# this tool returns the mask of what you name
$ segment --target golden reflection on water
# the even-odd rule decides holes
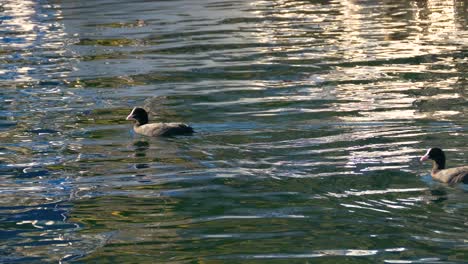
[[[0,69],[1,73],[7,75],[14,76],[13,80],[17,83],[36,81],[40,80],[37,73],[41,70],[43,74],[53,71],[56,76],[64,77],[67,75],[63,71],[63,66],[59,65],[61,59],[48,58],[34,64],[27,63],[28,57],[36,61],[39,57],[43,56],[42,52],[51,52],[56,56],[61,56],[65,54],[66,35],[63,25],[58,21],[61,17],[61,12],[58,5],[53,6],[40,4],[35,1],[29,0],[16,1],[12,0],[2,1],[3,16],[7,18],[1,21],[2,27],[9,33],[8,37],[4,37],[0,45],[7,53],[13,62],[25,60],[23,63],[15,63],[15,68]],[[42,67],[41,63],[47,65]],[[50,65],[53,64],[58,63],[58,65]]]
[[[332,93],[341,101],[353,100],[353,102],[339,103],[332,104],[336,111],[360,111],[361,116],[346,116],[341,118],[346,121],[377,121],[403,119],[413,120],[431,117],[443,118],[459,115],[459,111],[441,111],[427,112],[413,107],[418,100],[435,100],[440,98],[415,97],[406,91],[424,89],[430,84],[423,82],[402,82],[394,77],[396,73],[438,73],[455,72],[459,70],[454,59],[442,57],[440,63],[402,63],[401,67],[394,63],[386,64],[384,61],[403,58],[409,62],[416,60],[418,56],[444,54],[458,49],[456,45],[447,45],[447,39],[460,42],[466,34],[463,16],[464,3],[456,1],[431,1],[409,2],[403,12],[400,3],[385,5],[376,5],[350,0],[338,4],[341,11],[333,17],[325,14],[314,14],[318,6],[310,3],[283,1],[256,1],[250,5],[257,7],[265,7],[252,12],[255,16],[270,19],[274,23],[260,23],[256,25],[260,30],[254,34],[261,43],[288,43],[287,48],[283,46],[279,51],[272,48],[257,48],[263,52],[271,52],[275,51],[288,52],[304,50],[296,55],[289,55],[283,60],[299,59],[304,60],[316,58],[316,53],[320,53],[324,48],[335,57],[341,57],[342,62],[359,61],[381,61],[382,66],[337,66],[326,75],[322,74],[321,78],[325,80],[345,80],[368,81],[386,80],[385,84],[378,87],[371,85],[337,85]],[[325,43],[323,47],[317,47],[315,53],[307,50],[307,41],[317,37],[335,35],[332,42]],[[453,87],[459,80],[455,78],[440,80],[442,87]],[[314,24],[317,17],[333,21],[333,23]],[[296,18],[293,22],[280,20],[274,21],[279,18]],[[294,36],[294,40],[301,39],[297,44],[288,40],[288,36]],[[387,109],[385,112],[371,111],[380,108]],[[443,66],[445,70],[436,70],[437,65]],[[271,63],[272,58],[267,58],[263,63]],[[304,25],[316,25],[312,30]],[[270,8],[274,8],[279,12],[272,13]],[[297,24],[297,20],[303,21],[303,24]],[[316,98],[315,92],[309,98]]]
[[[321,5],[314,3],[279,1],[258,1],[251,3],[258,9],[252,14],[269,21],[255,24],[259,29],[254,36],[261,43],[282,44],[281,49],[265,48],[257,48],[262,52],[289,52],[278,61],[294,60],[313,63],[319,54],[325,53],[334,58],[340,58],[339,62],[315,62],[319,67],[321,64],[334,66],[327,72],[319,74],[321,80],[331,82],[339,79],[339,83],[324,87],[313,87],[321,84],[310,79],[310,94],[301,94],[300,100],[317,99],[317,89],[325,90],[318,97],[334,100],[328,105],[336,113],[357,113],[352,115],[342,115],[338,117],[341,121],[357,124],[363,122],[408,122],[409,126],[406,134],[401,134],[397,131],[386,131],[379,126],[367,131],[357,127],[355,132],[338,136],[346,138],[350,135],[355,136],[354,141],[364,137],[411,137],[424,135],[414,123],[418,120],[427,119],[450,120],[464,114],[458,109],[438,109],[430,106],[439,103],[447,97],[453,99],[461,97],[455,90],[460,81],[458,78],[445,78],[434,81],[432,77],[414,82],[413,75],[422,74],[439,74],[456,73],[460,70],[455,59],[446,54],[457,51],[459,47],[450,43],[463,43],[466,39],[466,32],[464,15],[465,2],[455,1],[401,1],[396,3],[380,4],[350,0],[329,3],[341,11],[334,14],[329,13],[323,14],[319,12]],[[373,154],[363,150],[354,152],[348,158],[348,164],[369,163]],[[426,96],[424,90],[437,85],[448,92]],[[399,153],[407,152],[409,156],[418,150],[411,147],[395,146],[395,150]],[[375,163],[387,163],[380,153],[376,152]],[[442,55],[437,61],[423,59],[429,54],[433,56]],[[299,95],[291,95],[286,98],[273,98],[277,100],[291,100]],[[399,167],[383,165],[378,169],[398,169]],[[270,57],[262,62],[267,63],[276,62]],[[377,65],[367,66],[367,61]],[[251,100],[268,100],[268,98],[256,99]],[[370,170],[371,166],[361,170]],[[323,44],[317,45],[324,38]],[[406,75],[411,78],[400,78]],[[307,43],[314,43],[313,47]]]
[[[68,194],[73,207],[68,219],[63,220],[82,224],[75,233],[77,239],[64,239],[61,231],[44,230],[44,242],[51,238],[60,242],[56,246],[69,249],[80,248],[79,240],[87,240],[90,246],[81,245],[82,255],[90,254],[90,261],[97,256],[111,257],[125,251],[130,259],[170,247],[180,247],[163,255],[168,259],[174,254],[200,254],[186,249],[195,241],[185,231],[198,231],[210,237],[209,227],[220,225],[212,237],[223,238],[227,220],[233,220],[233,235],[250,219],[291,218],[295,219],[321,217],[324,213],[305,215],[301,211],[276,214],[263,214],[257,210],[260,205],[275,213],[270,202],[247,204],[245,196],[238,194],[246,190],[259,195],[272,189],[262,181],[257,185],[266,189],[251,189],[236,178],[246,176],[251,180],[265,172],[282,186],[278,190],[283,191],[290,182],[282,177],[333,177],[298,183],[291,191],[309,195],[309,187],[340,180],[341,175],[360,175],[370,171],[416,171],[411,163],[421,139],[425,134],[417,120],[455,120],[464,114],[459,108],[444,108],[443,103],[464,99],[459,77],[449,77],[463,70],[463,60],[452,58],[450,53],[458,49],[457,45],[446,45],[445,38],[459,44],[465,32],[463,19],[459,14],[460,2],[440,1],[425,1],[379,5],[351,0],[343,2],[324,2],[322,11],[319,3],[288,1],[256,1],[250,14],[264,19],[251,23],[253,29],[238,33],[258,46],[229,50],[236,56],[260,53],[259,59],[254,58],[244,64],[278,64],[283,67],[298,66],[304,75],[294,80],[266,80],[245,77],[241,87],[233,86],[241,95],[211,99],[212,92],[227,93],[230,88],[220,87],[230,82],[225,80],[202,91],[190,91],[190,96],[165,98],[155,96],[160,91],[147,75],[142,75],[141,84],[151,86],[143,97],[130,76],[108,79],[126,80],[135,102],[140,102],[165,117],[175,118],[189,107],[194,115],[203,116],[199,106],[216,106],[215,110],[231,108],[237,116],[247,115],[242,121],[255,123],[259,116],[265,119],[264,128],[247,127],[250,133],[263,133],[265,140],[236,155],[236,148],[252,139],[238,131],[201,131],[184,146],[156,140],[133,141],[123,145],[129,125],[117,125],[124,111],[119,109],[126,99],[118,98],[96,107],[90,98],[87,105],[74,106],[63,123],[76,134],[67,135],[67,143],[61,139],[47,142],[49,146],[68,144],[60,151],[67,160],[53,161],[47,169],[73,179],[47,185],[39,185],[32,181],[6,187],[25,194],[23,204],[39,201],[27,192],[58,193]],[[347,184],[327,192],[324,196],[341,199],[337,203],[327,200],[326,207],[333,207],[332,219],[340,219],[334,214],[342,212],[339,205],[355,212],[361,209],[394,214],[393,209],[411,209],[418,206],[419,197],[411,194],[424,192],[426,188],[368,186],[366,177],[346,178]],[[40,48],[51,49],[54,55],[64,54],[64,26],[55,23],[55,31],[49,31],[47,23],[35,17],[44,15],[33,1],[23,1],[17,6],[11,0],[6,6],[13,19],[4,22],[26,40],[12,43],[13,48],[26,50],[22,56],[33,56],[30,49]],[[366,256],[400,248],[323,250],[323,255]],[[61,220],[15,219],[17,226],[31,226],[40,230],[59,224]],[[38,65],[18,64],[16,81],[39,80],[30,73],[38,70]],[[204,186],[198,188],[189,178],[197,178],[196,169],[213,178],[201,184],[209,186],[218,180],[210,197]],[[174,76],[169,75],[160,80],[168,83],[192,88],[199,85],[197,77],[183,79],[186,83],[174,83]],[[286,117],[279,122],[268,119],[289,111],[306,116],[295,123]],[[199,117],[202,123],[218,122],[233,130],[229,114],[221,111],[219,119],[208,120]],[[239,205],[213,205],[221,209],[208,211],[217,197],[239,201]],[[106,110],[74,119],[75,111],[81,107]],[[94,57],[80,66],[93,70],[103,67],[102,60]],[[300,122],[323,125],[308,131],[295,125]],[[45,254],[47,246],[37,246],[24,254]],[[4,192],[5,202],[13,204],[21,198]],[[349,197],[381,197],[381,200],[350,201]],[[265,169],[241,167],[248,163],[255,167],[263,155]],[[296,206],[305,207],[322,206],[305,199]],[[236,244],[220,242],[215,245],[235,251]],[[277,207],[295,205],[290,200],[272,195],[275,201],[289,201]],[[16,163],[17,166],[49,166],[47,163]],[[39,154],[32,151],[21,156],[29,161]],[[218,83],[224,76],[213,77],[208,74],[202,77]],[[82,41],[83,48],[104,42],[97,41]],[[406,201],[398,200],[400,196],[388,196],[399,193],[411,195]],[[92,82],[103,84],[98,78],[82,85],[91,90]],[[249,98],[248,89],[265,92]],[[207,159],[213,170],[206,170],[203,159]],[[269,258],[282,257],[266,252],[262,257]],[[42,38],[49,39],[39,47],[35,43]],[[54,117],[44,109],[44,119]],[[221,252],[210,248],[210,256]],[[24,139],[33,142],[32,135],[26,135]],[[179,49],[183,56],[194,55]],[[425,56],[441,56],[436,61]],[[329,116],[321,117],[321,112],[330,112]],[[60,10],[54,10],[57,19],[61,14]],[[247,66],[239,71],[252,72]],[[221,189],[231,183],[233,189]],[[57,153],[56,149],[51,149],[51,157]],[[247,212],[241,210],[250,206],[252,210]],[[60,58],[47,60],[60,63]],[[319,157],[314,152],[328,153]],[[298,170],[297,175],[286,168]],[[287,160],[295,155],[298,160]],[[150,19],[148,27],[156,22]],[[205,93],[206,97],[192,94]],[[186,37],[175,36],[179,41]],[[333,233],[339,228],[330,227]],[[270,68],[260,68],[268,73]]]
[[[4,12],[5,15],[11,16],[11,19],[3,21],[2,25],[10,28],[17,32],[22,33],[28,33],[23,37],[29,41],[29,43],[14,43],[9,44],[14,47],[25,47],[33,41],[37,35],[32,32],[36,25],[32,22],[32,18],[35,14],[35,2],[26,0],[24,1],[8,1],[3,4]]]
[[[294,43],[298,45],[288,45],[287,51],[299,50],[307,46],[306,41],[322,36],[336,36],[335,42],[324,45],[336,45],[337,49],[345,60],[355,60],[386,59],[421,55],[430,53],[435,54],[445,52],[456,47],[447,45],[439,46],[440,43],[447,43],[447,39],[461,44],[466,33],[464,18],[459,14],[463,14],[464,3],[455,1],[437,1],[403,2],[384,5],[377,5],[351,0],[330,3],[341,10],[336,14],[321,13],[319,5],[311,3],[283,1],[256,1],[250,4],[256,8],[251,14],[274,23],[261,22],[257,24],[258,31],[254,34],[260,43],[277,43],[281,42]],[[401,12],[401,4],[405,4],[406,8]],[[379,45],[378,41],[388,41]]]

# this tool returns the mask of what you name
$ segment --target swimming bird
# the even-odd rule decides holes
[[[148,123],[148,113],[143,108],[135,107],[127,117],[126,120],[133,120],[134,124],[133,128],[136,133],[147,136],[163,136],[186,135],[194,133],[194,129],[186,124],[180,123]]]
[[[468,166],[464,166],[460,167],[446,169],[445,164],[446,160],[444,152],[439,148],[430,148],[425,155],[420,158],[421,162],[429,159],[433,160],[433,165],[431,173],[432,178],[444,183],[454,184],[462,182],[468,185]]]

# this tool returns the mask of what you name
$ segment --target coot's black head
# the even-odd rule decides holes
[[[138,125],[143,125],[147,123],[148,123],[148,115],[146,111],[142,108],[135,107],[127,117],[126,120],[134,120],[136,121]]]
[[[439,169],[441,169],[445,168],[445,155],[441,148],[432,148],[428,150],[425,155],[420,158],[420,161],[425,161],[429,159],[433,160],[439,165]]]

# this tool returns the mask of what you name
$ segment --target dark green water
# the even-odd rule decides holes
[[[385,263],[468,263],[468,187],[448,186],[433,181],[429,174],[430,165],[417,162],[429,147],[440,146],[446,150],[449,166],[466,165],[467,139],[467,1],[220,1],[139,1],[6,0],[0,3],[0,232],[0,263]],[[156,121],[182,121],[192,124],[197,133],[191,137],[148,138],[135,135],[125,117],[135,105],[147,107]]]

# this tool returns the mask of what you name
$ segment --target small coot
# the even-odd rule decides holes
[[[191,134],[194,132],[193,128],[185,124],[181,123],[148,123],[148,113],[142,108],[135,107],[127,117],[126,120],[133,120],[134,124],[133,128],[136,133],[147,136],[164,136],[187,135]]]
[[[444,152],[439,148],[430,148],[425,155],[420,158],[420,162],[430,159],[433,161],[433,165],[431,173],[432,178],[444,183],[454,184],[462,182],[468,185],[468,166],[464,166],[460,167],[446,169],[445,166],[446,160]]]

